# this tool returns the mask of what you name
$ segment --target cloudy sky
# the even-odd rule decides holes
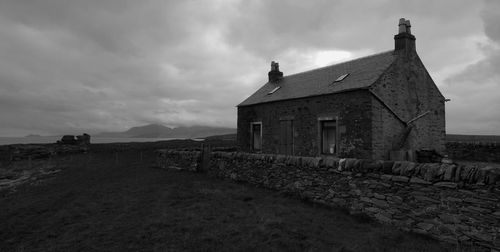
[[[182,0],[177,1],[157,0],[0,0],[0,137],[30,134],[56,134],[124,130],[133,126],[156,123],[172,126],[197,125],[236,127],[236,105],[267,81],[270,62],[276,59],[285,75],[393,49],[393,36],[397,31],[398,18],[404,17],[412,21],[412,33],[417,37],[417,51],[444,96],[452,100],[446,103],[447,133],[479,134],[500,134],[500,0],[420,0],[416,1],[386,0],[346,1],[326,0],[310,1],[298,0],[284,1],[262,0]]]

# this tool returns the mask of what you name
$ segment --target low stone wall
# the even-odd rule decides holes
[[[52,144],[16,144],[14,145],[8,145],[0,146],[0,162],[5,161],[31,160],[40,159],[46,159],[53,156],[57,156],[80,153],[84,153],[88,151],[89,147],[88,145],[74,145]]]
[[[163,150],[157,150],[157,157],[156,162],[158,167],[166,169],[166,168],[175,169],[183,169],[192,171],[196,171],[200,164],[201,152],[199,151],[185,151]]]
[[[446,142],[446,151],[449,156],[454,159],[459,160],[479,161],[486,162],[500,162],[500,143],[485,143],[477,142],[473,143],[469,142]]]
[[[482,247],[500,250],[500,170],[452,164],[375,161],[352,159],[319,158],[241,153],[213,152],[207,172],[218,177],[227,178],[238,181],[243,181],[294,194],[317,203],[349,209],[351,213],[364,213],[381,222],[394,225],[403,230],[426,234],[451,243],[471,243]],[[188,167],[195,170],[200,153],[195,152],[179,152],[171,150],[159,151],[158,160],[160,164],[168,164],[175,167]]]

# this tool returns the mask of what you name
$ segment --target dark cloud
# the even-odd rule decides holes
[[[448,123],[450,131],[460,133],[487,134],[500,134],[500,100],[497,92],[500,88],[500,53],[500,30],[498,25],[500,22],[500,2],[496,1],[486,1],[484,8],[481,12],[481,17],[484,23],[484,31],[489,40],[484,43],[477,45],[485,57],[477,62],[469,65],[462,71],[446,79],[446,84],[445,88],[452,100],[447,106],[448,110]]]
[[[170,126],[199,124],[236,127],[235,106],[266,81],[270,60],[279,60],[285,75],[317,67],[319,56],[344,55],[354,57],[392,49],[398,19],[403,16],[412,20],[419,53],[435,79],[442,80],[457,72],[457,68],[479,58],[477,52],[495,55],[497,48],[483,41],[484,33],[493,41],[498,41],[497,10],[484,8],[480,15],[481,4],[469,0],[424,1],[266,1],[216,0],[212,1],[116,0],[89,0],[83,1],[49,0],[45,1],[5,0],[0,3],[0,112],[0,135],[39,133],[43,134],[74,133],[91,129],[95,131],[120,130],[147,123],[162,123]],[[498,64],[498,56],[487,56],[476,68],[478,82],[485,76],[497,78],[491,74]],[[450,122],[456,119],[461,108],[449,105]],[[446,89],[445,95],[461,97],[461,93]],[[458,90],[469,90],[467,85],[453,84]],[[473,113],[479,106],[471,106],[469,110]],[[340,59],[325,59],[322,64]],[[459,123],[456,129],[465,129]]]

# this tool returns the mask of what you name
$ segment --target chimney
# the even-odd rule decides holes
[[[415,36],[411,34],[411,27],[410,20],[406,20],[402,17],[399,21],[398,27],[398,34],[394,36],[395,44],[395,50],[397,51],[401,50],[405,50],[406,52],[415,51]]]
[[[279,66],[278,62],[272,61],[271,64],[271,70],[268,74],[269,82],[276,82],[281,78],[283,77],[283,73],[279,71]]]

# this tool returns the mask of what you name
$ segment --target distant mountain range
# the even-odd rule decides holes
[[[209,136],[219,135],[232,134],[236,133],[236,129],[232,128],[201,126],[182,127],[172,128],[161,125],[156,124],[144,125],[146,126],[133,127],[126,131],[122,132],[105,132],[92,135],[98,137],[130,138],[203,138]]]

